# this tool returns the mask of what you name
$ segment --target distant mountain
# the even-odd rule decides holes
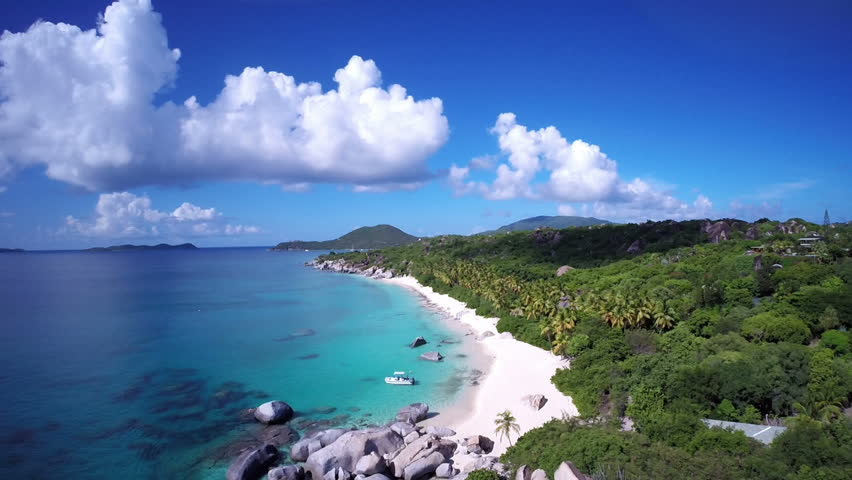
[[[384,224],[370,227],[361,227],[346,234],[335,240],[321,241],[296,241],[279,243],[273,250],[324,250],[347,249],[372,249],[403,245],[415,242],[419,239],[393,226]]]
[[[151,246],[149,245],[133,245],[129,244],[104,247],[96,247],[87,249],[84,251],[93,252],[110,252],[133,251],[156,250],[193,250],[199,248],[191,243],[187,243],[176,245],[164,244],[160,244]]]
[[[0,253],[18,253],[25,252],[25,250],[18,248],[0,248]]]
[[[611,224],[611,222],[591,217],[569,216],[538,216],[525,219],[506,225],[500,227],[496,230],[481,233],[483,234],[504,233],[506,232],[530,230],[547,227],[550,228],[559,229],[578,226],[587,226]]]

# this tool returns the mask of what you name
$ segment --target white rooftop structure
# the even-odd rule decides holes
[[[777,436],[786,431],[787,427],[762,425],[707,419],[701,421],[711,428],[716,427],[726,429],[731,429],[741,431],[747,436],[765,444],[770,444]]]

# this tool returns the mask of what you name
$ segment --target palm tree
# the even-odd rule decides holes
[[[511,437],[511,433],[514,432],[519,435],[520,433],[520,428],[515,418],[509,410],[506,410],[498,414],[494,424],[496,425],[495,432],[499,438],[505,437],[512,446]]]

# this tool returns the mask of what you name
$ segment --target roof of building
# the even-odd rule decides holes
[[[701,419],[708,427],[716,427],[741,431],[747,436],[765,444],[770,444],[777,436],[786,431],[787,427],[762,425],[707,419]]]

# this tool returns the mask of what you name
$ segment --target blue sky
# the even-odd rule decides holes
[[[826,207],[836,220],[852,220],[848,185],[852,177],[852,6],[847,2],[716,2],[710,7],[671,2],[389,2],[153,1],[154,14],[143,0],[114,5],[93,33],[110,2],[14,2],[3,8],[0,57],[0,246],[53,249],[133,242],[190,241],[203,246],[273,244],[282,240],[334,238],[357,226],[391,223],[413,234],[472,233],[535,215],[582,214],[621,221],[734,216],[747,219],[800,217],[819,222]],[[279,95],[272,71],[320,85]],[[37,20],[78,26],[79,32],[44,24],[30,27]],[[402,85],[407,93],[394,97],[392,84]]]

